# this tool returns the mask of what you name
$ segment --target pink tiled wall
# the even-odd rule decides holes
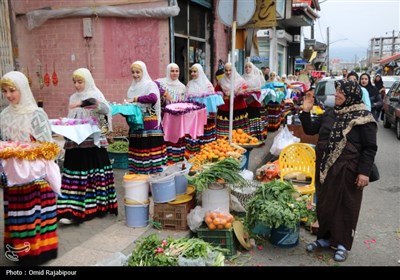
[[[213,72],[214,74],[217,70],[218,62],[219,58],[225,62],[227,62],[228,54],[230,48],[229,44],[230,40],[229,36],[230,34],[228,31],[228,27],[226,27],[219,21],[218,16],[216,10],[214,10],[215,23],[214,26],[214,38],[212,38],[214,41],[214,56],[215,64],[213,67],[214,71]],[[216,8],[218,0],[214,0],[214,8],[215,6]],[[216,81],[214,76],[213,79],[213,83],[216,84]]]
[[[164,76],[166,66],[169,62],[169,36],[168,19],[129,18],[92,18],[93,36],[89,41],[83,37],[83,24],[82,17],[55,19],[50,19],[41,26],[29,31],[25,26],[24,17],[15,17],[16,31],[18,40],[17,59],[18,67],[32,78],[32,89],[36,100],[43,100],[45,110],[50,118],[64,117],[67,113],[68,98],[74,91],[71,75],[74,70],[81,67],[85,67],[91,70],[98,87],[109,101],[122,102],[126,95],[131,79],[129,65],[136,60],[141,60],[146,63],[150,74],[153,79]],[[103,2],[110,3],[110,1],[87,1],[13,0],[12,5],[13,11],[17,14],[22,14],[28,11],[50,6],[54,8],[84,6],[91,6]],[[57,86],[52,85],[40,89],[39,82],[36,72],[39,72],[39,65],[43,65],[41,72],[45,76],[47,64],[47,71],[51,77],[54,70],[57,74],[59,82]],[[121,116],[115,116],[114,125],[125,126],[125,121]],[[160,2],[141,5],[140,8],[158,6]]]
[[[93,38],[87,41],[83,38],[83,24],[82,17],[55,19],[50,19],[42,25],[30,31],[26,28],[26,19],[22,16],[17,16],[14,20],[16,27],[16,34],[18,49],[16,49],[17,67],[31,76],[33,92],[37,100],[43,100],[45,110],[51,118],[65,117],[67,113],[68,98],[74,91],[71,75],[74,70],[81,67],[89,68],[92,72],[97,85],[109,101],[122,102],[126,95],[131,80],[129,65],[136,60],[141,60],[146,63],[150,74],[153,79],[165,76],[166,65],[170,62],[169,33],[168,19],[131,18],[92,17]],[[27,12],[43,8],[57,9],[75,7],[93,7],[102,3],[111,4],[111,0],[88,0],[82,1],[60,0],[11,0],[13,13],[22,15]],[[219,21],[215,14],[214,37],[210,39],[214,44],[214,50],[213,54],[215,63],[212,67],[214,74],[217,68],[218,58],[227,61],[229,39],[227,30]],[[51,85],[40,89],[36,72],[39,72],[39,65],[42,65],[41,75],[46,74],[46,63],[48,73],[52,76],[53,70],[57,73],[59,82],[57,86]],[[148,8],[163,5],[167,6],[169,1],[165,0],[136,4],[129,5],[130,8]],[[115,116],[113,122],[115,126],[126,126],[125,120],[120,116]]]

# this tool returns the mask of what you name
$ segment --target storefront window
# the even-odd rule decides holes
[[[277,45],[278,63],[278,70],[277,68],[279,74],[281,75],[286,73],[286,58],[285,51],[286,47],[284,45],[280,44]]]
[[[207,14],[210,10],[206,8],[202,5],[184,0],[179,0],[178,4],[180,8],[180,12],[178,16],[174,17],[175,39],[175,63],[179,65],[180,69],[180,81],[186,84],[190,80],[189,69],[193,64],[198,63],[202,65],[207,74],[206,64],[206,40],[208,35],[207,22]]]
[[[269,67],[269,60],[270,46],[270,42],[269,38],[265,37],[258,37],[259,49],[259,56],[250,56],[252,57],[250,59],[252,63],[260,69],[263,67]]]
[[[179,0],[178,5],[180,9],[179,15],[173,18],[174,19],[174,23],[175,33],[178,33],[184,35],[188,35],[188,23],[187,25],[188,17],[188,5],[187,1],[180,1]]]

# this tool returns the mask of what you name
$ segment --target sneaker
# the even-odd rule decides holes
[[[58,221],[61,223],[66,225],[73,224],[74,222],[72,219],[62,218]]]

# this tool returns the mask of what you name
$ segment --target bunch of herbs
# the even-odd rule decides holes
[[[299,195],[290,181],[285,181],[276,180],[260,185],[252,197],[248,202],[246,208],[246,226],[250,231],[258,224],[263,224],[273,228],[277,228],[281,226],[285,226],[291,229],[295,229],[300,221],[302,215],[307,209],[307,198]]]

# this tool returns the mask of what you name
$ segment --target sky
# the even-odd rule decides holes
[[[320,0],[320,8],[322,10],[318,12],[320,18],[316,20],[314,27],[314,36],[317,41],[327,43],[327,27],[329,27],[330,49],[330,59],[338,58],[345,62],[354,61],[366,57],[370,41],[373,37],[387,37],[392,36],[393,29],[395,32],[395,36],[400,36],[400,0],[326,0],[328,1]],[[303,34],[306,38],[310,38],[310,32],[311,28],[307,26],[304,30]]]

